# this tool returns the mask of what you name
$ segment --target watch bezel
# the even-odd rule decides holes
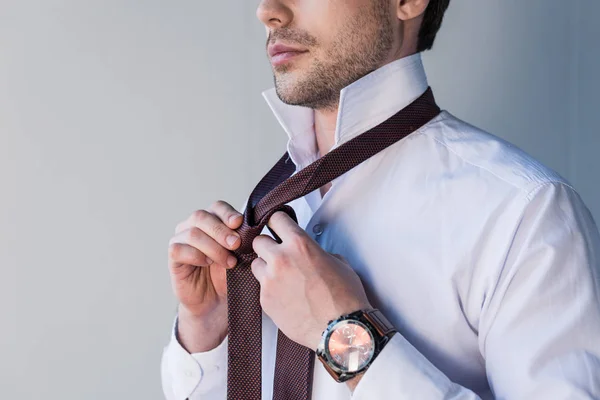
[[[344,319],[331,323],[328,327],[323,343],[323,354],[331,368],[338,374],[346,373],[349,374],[357,374],[364,370],[372,361],[376,353],[377,341],[373,333],[372,327],[368,326],[365,322],[357,319]],[[357,370],[351,370],[347,369],[342,365],[331,355],[329,343],[334,333],[339,329],[348,324],[353,324],[362,327],[369,335],[371,342],[371,349],[369,357]]]
[[[393,335],[395,330],[386,334],[382,334],[370,321],[365,315],[370,310],[359,310],[352,313],[343,315],[336,319],[329,322],[327,328],[323,331],[320,342],[316,350],[316,354],[329,374],[338,382],[344,382],[362,373],[368,369],[382,349]],[[334,330],[332,328],[340,322],[349,321],[357,321],[364,325],[369,333],[374,342],[374,350],[369,361],[361,369],[350,372],[338,367],[336,362],[327,354],[325,345]]]

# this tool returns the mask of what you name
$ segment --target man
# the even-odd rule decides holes
[[[519,149],[442,111],[431,122],[316,191],[289,203],[298,215],[298,225],[285,212],[274,213],[268,225],[283,241],[278,244],[266,229],[252,243],[258,257],[250,266],[260,284],[263,315],[262,399],[272,399],[277,329],[296,342],[316,351],[329,328],[328,322],[357,311],[380,310],[397,331],[367,366],[340,384],[327,371],[327,360],[315,361],[312,398],[317,400],[416,399],[600,399],[600,235],[589,211],[566,180]],[[450,0],[262,0],[256,14],[265,26],[276,88],[262,93],[289,137],[287,149],[297,171],[396,114],[426,91],[428,86],[419,53],[431,47]],[[164,393],[169,400],[224,399],[226,394],[227,323],[226,270],[237,262],[228,258],[241,243],[235,231],[243,222],[240,213],[222,200],[180,222],[169,248],[171,278],[180,306],[172,338],[163,355],[162,372]],[[338,360],[348,356],[349,344],[340,344]]]

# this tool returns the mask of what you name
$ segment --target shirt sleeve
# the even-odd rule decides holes
[[[214,400],[226,398],[227,363],[227,337],[215,348],[210,351],[190,354],[183,348],[177,338],[177,317],[173,327],[170,341],[163,351],[161,369],[163,391],[167,400],[196,400],[207,399]]]
[[[560,399],[600,399],[600,235],[592,216],[577,193],[569,186],[563,183],[551,182],[538,187],[530,195],[518,228],[502,274],[484,317],[480,334],[480,348],[486,360],[488,375],[492,388],[498,398]]]
[[[479,347],[484,358],[489,383],[495,398],[507,400],[527,399],[580,400],[600,400],[600,234],[591,214],[577,193],[565,183],[549,182],[533,189],[527,197],[510,242],[505,253],[506,258],[495,287],[483,302],[479,327]],[[477,395],[468,389],[452,382],[400,335],[396,334],[380,354],[358,384],[352,396],[352,400],[364,400],[376,398],[413,399],[480,399]]]
[[[392,399],[403,400],[425,399],[432,400],[473,400],[481,398],[468,389],[450,381],[448,377],[431,363],[400,334],[396,333],[388,343],[365,373],[356,387],[351,397],[352,400]]]

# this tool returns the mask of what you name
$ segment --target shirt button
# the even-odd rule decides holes
[[[323,232],[323,228],[321,224],[317,224],[313,226],[313,233],[314,233],[318,236],[320,236]]]

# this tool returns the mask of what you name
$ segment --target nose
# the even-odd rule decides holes
[[[264,24],[266,29],[270,30],[283,27],[289,25],[293,18],[293,11],[286,5],[286,1],[280,0],[261,0],[256,12],[257,18]]]

